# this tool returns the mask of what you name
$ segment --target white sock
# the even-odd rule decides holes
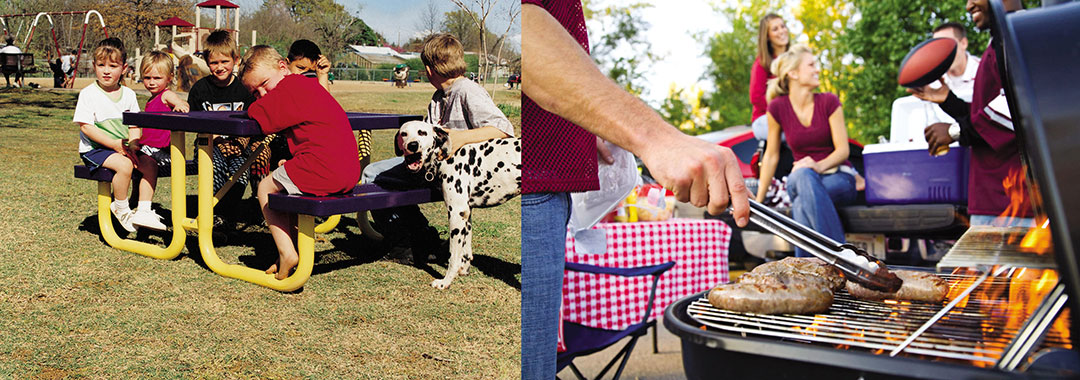
[[[124,199],[126,200],[114,200],[111,205],[113,209],[117,210],[117,212],[121,213],[125,212],[130,211],[128,203],[128,200]]]
[[[148,212],[152,212],[151,205],[152,201],[138,201],[137,211],[141,213]]]

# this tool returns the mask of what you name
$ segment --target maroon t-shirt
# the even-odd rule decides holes
[[[759,57],[754,60],[751,72],[749,94],[752,105],[752,120],[755,120],[766,113],[766,108],[768,103],[766,99],[767,87],[767,81],[776,77],[764,67],[762,65]]]
[[[264,132],[268,134],[284,131],[292,158],[283,165],[289,177],[301,191],[319,196],[351,190],[360,178],[360,166],[357,158],[357,146],[345,112],[336,100],[313,78],[308,78],[301,75],[288,75],[282,79],[274,89],[254,102],[248,109],[248,115],[257,121]]]
[[[974,215],[1001,215],[1009,205],[1010,201],[1002,182],[1011,172],[1019,173],[1023,170],[1020,159],[1019,143],[1013,130],[1005,127],[991,119],[987,105],[1002,93],[1002,83],[996,60],[996,53],[991,44],[984,52],[975,77],[972,100],[970,106],[971,124],[983,141],[977,141],[971,145],[971,159],[969,175],[969,189],[968,212]],[[1032,217],[1033,213],[1029,197],[1025,197],[1017,217]],[[1027,189],[1026,183],[1020,182],[1017,189]]]
[[[837,96],[831,93],[813,93],[814,107],[812,118],[809,126],[803,125],[796,114],[787,95],[777,97],[768,103],[768,112],[780,125],[793,154],[794,161],[798,161],[804,157],[809,156],[816,161],[821,161],[836,149],[832,139],[829,118],[841,104]]]
[[[577,192],[599,189],[597,173],[597,156],[594,136],[586,130],[558,116],[544,110],[523,94],[522,99],[522,193],[559,192]],[[558,20],[574,39],[588,52],[588,38],[580,0],[522,0],[522,4],[532,4],[542,7]]]

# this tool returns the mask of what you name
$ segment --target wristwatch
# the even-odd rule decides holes
[[[961,131],[960,127],[958,123],[952,123],[949,127],[948,132],[953,141],[959,141],[960,137],[960,131]]]

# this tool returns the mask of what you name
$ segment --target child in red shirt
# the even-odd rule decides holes
[[[292,215],[268,209],[268,194],[286,191],[291,194],[307,193],[319,196],[350,191],[360,179],[360,166],[356,158],[358,153],[345,112],[332,96],[314,79],[290,73],[287,63],[273,47],[262,45],[251,48],[244,58],[240,70],[241,81],[258,99],[248,108],[248,115],[257,121],[266,134],[283,131],[293,158],[285,162],[259,183],[257,195],[261,208],[279,252],[279,259],[266,273],[276,273],[276,279],[285,279],[299,262],[293,235],[295,228]]]

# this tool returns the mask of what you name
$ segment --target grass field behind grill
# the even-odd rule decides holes
[[[195,236],[190,233],[184,252],[175,260],[157,260],[108,247],[97,233],[95,183],[72,178],[72,166],[80,163],[77,153],[78,128],[71,122],[77,91],[0,90],[0,220],[0,378],[402,378],[501,379],[518,377],[520,363],[520,203],[517,199],[498,207],[473,212],[475,267],[469,276],[457,278],[450,290],[438,291],[428,285],[446,269],[442,263],[425,270],[381,260],[377,245],[360,236],[352,215],[345,217],[337,229],[317,240],[315,271],[302,291],[287,294],[217,275],[203,266]],[[347,111],[423,114],[431,95],[431,87],[415,86],[400,91],[381,84],[337,83],[332,92]],[[218,254],[226,261],[265,269],[277,252],[252,200],[245,196],[248,217],[234,229],[218,231]],[[442,203],[423,205],[422,210],[445,240],[447,222]],[[392,131],[375,132],[374,159],[392,157]],[[154,199],[157,207],[169,207],[169,182],[161,181]],[[518,107],[520,91],[497,91],[496,102]],[[195,206],[194,176],[187,179],[189,208]],[[162,241],[158,236],[139,236],[141,240]],[[520,126],[520,116],[512,116],[513,125]]]

